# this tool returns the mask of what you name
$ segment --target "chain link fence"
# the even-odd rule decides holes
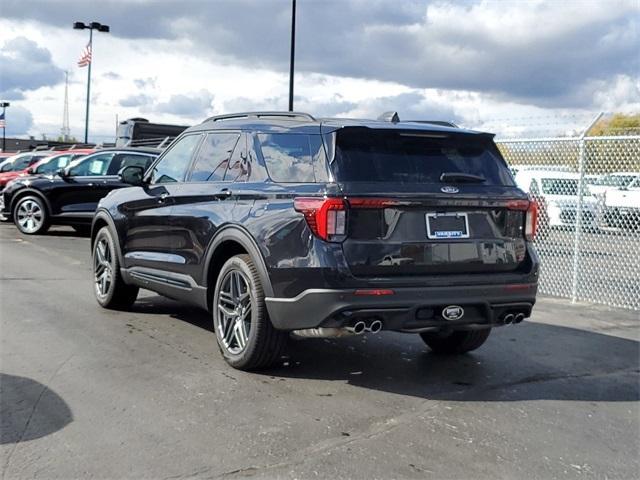
[[[542,264],[540,283],[540,293],[615,306],[640,310],[640,134],[628,134],[601,136],[587,136],[595,120],[580,134],[569,136],[496,139],[496,143],[511,167],[518,185],[538,201],[540,208],[538,235],[535,241]]]

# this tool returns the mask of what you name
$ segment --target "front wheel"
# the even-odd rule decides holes
[[[49,217],[45,206],[42,200],[35,196],[26,196],[18,200],[13,211],[13,216],[14,222],[19,231],[25,234],[32,235],[45,233],[49,226]]]
[[[219,348],[225,359],[232,367],[242,370],[252,370],[269,367],[280,359],[285,348],[287,337],[286,333],[275,329],[268,318],[262,285],[256,267],[248,254],[233,256],[225,263],[219,273],[215,288],[212,307],[214,327]]]
[[[468,331],[455,331],[447,333],[433,333],[429,332],[421,333],[420,336],[427,346],[436,353],[445,354],[462,354],[476,349],[483,345],[489,336],[491,329],[487,329]]]
[[[123,310],[129,309],[136,299],[139,291],[138,287],[127,285],[122,278],[117,253],[112,235],[107,227],[103,227],[98,233],[95,240],[93,248],[93,275],[94,291],[97,302],[104,308]]]

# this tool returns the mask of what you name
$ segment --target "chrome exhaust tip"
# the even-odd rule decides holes
[[[512,314],[506,314],[503,318],[503,322],[506,326],[507,325],[512,323],[514,319],[514,315]]]
[[[513,323],[519,323],[523,321],[525,317],[523,313],[517,313],[514,318]]]
[[[374,320],[369,326],[368,331],[375,334],[381,331],[383,327],[383,323],[379,320]]]
[[[364,321],[357,321],[353,326],[347,327],[345,328],[349,331],[357,335],[363,334],[365,331],[367,327]]]

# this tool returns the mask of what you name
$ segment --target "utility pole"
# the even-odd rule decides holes
[[[292,0],[292,12],[291,35],[290,64],[289,89],[289,111],[293,111],[294,87],[294,71],[295,49],[295,34],[296,12],[296,0]]]
[[[66,142],[69,140],[70,135],[69,118],[68,95],[68,71],[65,71],[65,85],[64,102],[63,119],[61,131],[62,140]]]

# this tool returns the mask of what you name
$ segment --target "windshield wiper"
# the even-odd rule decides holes
[[[453,182],[454,183],[481,183],[486,182],[485,178],[477,175],[458,172],[443,172],[440,177],[441,182],[449,183]]]

